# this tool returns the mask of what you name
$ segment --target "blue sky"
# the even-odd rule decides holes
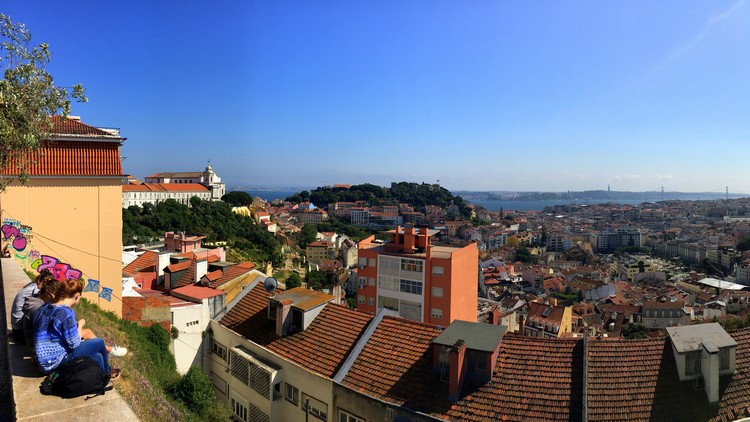
[[[50,69],[59,85],[85,84],[90,103],[75,105],[72,111],[90,125],[121,128],[125,171],[139,178],[158,171],[197,171],[208,161],[229,185],[310,186],[338,183],[389,185],[391,181],[436,182],[452,190],[530,190],[553,191],[596,189],[694,191],[750,192],[750,1],[468,1],[229,1],[208,3],[193,1],[8,1],[0,4],[0,11],[31,29],[34,41],[50,43],[53,59]]]

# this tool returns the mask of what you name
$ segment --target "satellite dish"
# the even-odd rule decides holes
[[[267,277],[264,281],[264,286],[265,290],[269,292],[273,292],[276,290],[278,283],[276,279],[272,277]]]

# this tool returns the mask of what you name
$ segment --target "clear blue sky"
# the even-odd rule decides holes
[[[706,191],[750,192],[750,1],[471,1],[142,1],[48,1],[4,0],[0,10],[28,26],[37,42],[49,43],[54,57],[50,69],[60,86],[83,83],[91,102],[74,107],[73,113],[94,126],[119,127],[127,140],[123,147],[124,171],[138,177],[160,171],[198,171],[210,160],[218,174],[231,185],[308,186],[338,183],[389,185],[391,181],[435,182],[454,190],[534,190],[553,191],[599,189]]]

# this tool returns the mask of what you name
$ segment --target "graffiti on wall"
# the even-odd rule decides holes
[[[57,258],[45,255],[41,255],[41,257],[32,263],[31,267],[40,272],[48,269],[53,275],[56,280],[78,279],[82,276],[82,272],[72,267],[68,264],[60,262]]]
[[[99,281],[92,279],[88,279],[87,284],[84,289],[84,292],[89,292],[98,293],[98,297],[99,297],[108,301],[111,302],[111,296],[113,289],[105,287],[101,287]]]
[[[56,280],[78,279],[82,277],[83,273],[77,269],[55,257],[42,254],[31,246],[30,242],[33,237],[31,227],[23,224],[16,220],[5,218],[1,227],[3,240],[9,244],[14,250],[13,254],[22,266],[29,267],[39,272],[49,270],[53,275]],[[99,297],[111,302],[113,289],[100,286],[99,280],[88,279],[84,292],[90,292],[97,293]]]
[[[10,245],[18,252],[23,251],[27,248],[28,241],[32,238],[31,233],[31,227],[21,224],[18,221],[7,218],[5,218],[1,227],[0,228],[2,231],[4,240],[9,242]]]

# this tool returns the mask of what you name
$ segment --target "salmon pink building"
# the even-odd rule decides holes
[[[357,309],[374,312],[380,308],[386,308],[404,318],[422,322],[445,326],[456,320],[476,322],[478,278],[478,250],[474,242],[461,248],[432,245],[431,238],[439,231],[426,228],[398,227],[390,232],[391,238],[389,242],[376,241],[373,235],[359,243],[357,299]]]

